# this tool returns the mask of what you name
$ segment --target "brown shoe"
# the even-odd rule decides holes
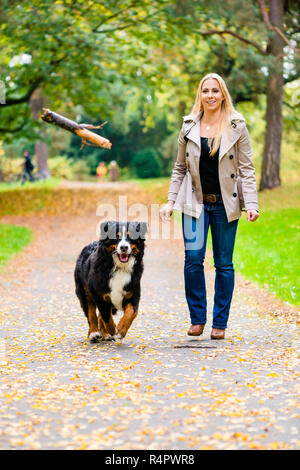
[[[206,324],[200,324],[198,325],[191,325],[189,329],[187,334],[190,336],[200,336],[203,332],[205,325]]]
[[[225,329],[221,329],[213,328],[211,334],[211,339],[217,339],[215,340],[224,339],[225,337]]]

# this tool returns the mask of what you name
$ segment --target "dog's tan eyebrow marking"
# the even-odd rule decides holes
[[[105,248],[107,252],[111,252],[115,250],[116,248],[116,244],[111,245],[105,247]]]
[[[131,247],[133,251],[134,254],[136,254],[140,252],[140,251],[135,243],[131,243]]]

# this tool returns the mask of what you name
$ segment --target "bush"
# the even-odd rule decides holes
[[[156,152],[152,147],[148,147],[136,153],[132,158],[131,165],[139,178],[144,178],[157,177],[161,176],[161,164]]]
[[[86,161],[82,160],[77,160],[76,162],[72,161],[72,164],[71,168],[72,172],[72,179],[79,180],[79,181],[87,179],[90,175],[90,169]]]
[[[0,160],[0,168],[2,175],[4,181],[9,181],[15,177],[19,175],[23,174],[23,167],[24,159],[20,158],[16,158],[14,159],[3,156],[2,156]]]
[[[70,180],[79,179],[79,180],[83,179],[90,174],[90,170],[86,162],[82,160],[77,160],[79,161],[74,162],[74,160],[63,156],[53,157],[48,159],[48,165],[50,172],[53,177],[60,178],[64,178]]]
[[[59,178],[71,179],[72,177],[72,161],[67,159],[67,158],[60,156],[56,156],[58,157],[53,157],[48,159],[48,167],[50,172],[52,176]]]

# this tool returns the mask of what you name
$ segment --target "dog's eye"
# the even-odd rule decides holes
[[[105,245],[105,250],[109,253],[111,253],[115,251],[116,249],[116,244],[107,244],[109,245]]]
[[[109,239],[111,240],[106,240],[104,243],[106,247],[114,246],[116,245],[118,241],[117,240],[113,240]]]

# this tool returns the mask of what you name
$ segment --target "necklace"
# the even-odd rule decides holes
[[[205,124],[203,121],[202,123],[204,126],[206,130],[210,130],[211,128],[215,127],[218,122],[218,120],[216,120],[216,121],[210,124]]]
[[[209,125],[204,124],[206,130],[212,129],[210,128],[213,127],[218,123],[216,122],[213,123]]]

